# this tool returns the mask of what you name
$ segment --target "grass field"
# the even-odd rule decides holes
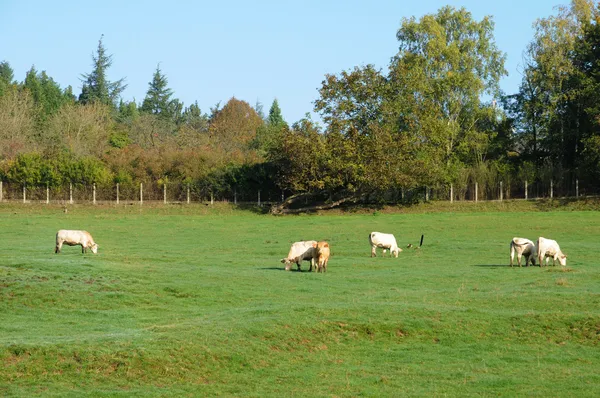
[[[368,212],[276,217],[222,207],[213,210],[203,206],[150,208],[73,206],[66,215],[60,207],[0,205],[0,396],[321,396],[344,397],[367,396],[600,396],[600,213],[595,211],[488,211],[482,206],[457,212]],[[539,235],[557,240],[568,257],[568,267],[508,267],[509,241],[515,235],[535,240]],[[279,260],[286,255],[291,242],[309,239],[328,240],[333,250],[327,273],[285,272]],[[425,235],[422,250],[405,249],[398,258],[370,258],[368,235],[371,231],[394,232],[401,248]],[[89,230],[100,246],[98,255],[82,255],[79,247],[63,247],[63,254],[54,255],[54,234],[61,228]]]

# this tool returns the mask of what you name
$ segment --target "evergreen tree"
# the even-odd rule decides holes
[[[93,69],[91,73],[82,75],[83,81],[82,91],[79,97],[79,101],[84,104],[96,102],[114,107],[116,106],[116,102],[120,95],[126,87],[124,83],[124,78],[118,80],[114,82],[108,80],[106,74],[108,69],[112,64],[112,55],[107,55],[102,41],[103,34],[99,41],[96,55],[92,55],[93,65]]]
[[[13,84],[14,73],[10,65],[7,61],[2,61],[4,62],[0,62],[0,96],[3,95],[6,89],[9,85]]]
[[[283,118],[277,99],[274,99],[269,111],[268,122],[271,126],[280,126],[287,125]]]
[[[42,88],[40,80],[38,77],[38,73],[34,66],[32,66],[26,75],[24,82],[23,87],[28,90],[34,101],[38,106],[42,104],[44,100]]]
[[[176,110],[177,104],[172,101],[171,98],[173,92],[168,86],[168,81],[165,75],[161,73],[160,66],[158,64],[156,70],[153,76],[153,80],[149,83],[149,87],[140,109],[141,112],[153,114],[163,119],[172,119]]]

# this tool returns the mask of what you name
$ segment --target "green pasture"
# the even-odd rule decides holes
[[[276,217],[222,206],[215,209],[202,205],[154,207],[71,206],[66,214],[60,206],[0,204],[0,396],[124,396],[328,396],[335,397],[428,396],[600,396],[600,211],[545,211],[476,207],[460,211],[360,212]],[[513,236],[555,238],[568,256],[568,266],[509,268],[509,242]],[[330,241],[332,257],[326,274],[309,273],[306,261],[301,272],[285,272],[279,260],[286,255],[291,242],[310,239]],[[60,228],[89,230],[100,246],[98,255],[82,254],[80,248],[64,246],[62,254],[53,254],[55,233]],[[371,258],[367,235],[372,231],[393,232],[404,251],[396,258]],[[422,249],[405,249],[407,243],[418,244],[421,234],[425,236]]]

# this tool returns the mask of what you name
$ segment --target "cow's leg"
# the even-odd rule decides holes
[[[513,267],[513,260],[515,252],[513,244],[511,242],[510,249],[510,266]]]
[[[374,246],[372,246],[371,253],[371,257],[376,257],[376,247]]]
[[[520,252],[517,252],[517,262],[519,267],[521,267],[521,263],[522,255]]]
[[[58,253],[60,253],[62,245],[62,242],[57,242],[55,249],[55,254]]]

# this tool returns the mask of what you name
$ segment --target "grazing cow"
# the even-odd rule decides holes
[[[553,259],[553,267],[555,263],[557,259],[562,266],[566,266],[566,260],[567,256],[562,252],[558,244],[555,240],[547,239],[539,236],[537,243],[537,254],[540,267],[542,267],[542,262],[545,258],[546,264],[547,267],[548,263],[548,259],[551,258]]]
[[[317,254],[317,272],[326,272],[327,268],[328,261],[330,256],[330,247],[327,241],[320,241],[316,244]]]
[[[534,243],[528,239],[515,237],[512,240],[510,244],[510,266],[513,267],[513,260],[516,252],[517,258],[517,262],[520,268],[521,266],[521,259],[524,254],[526,261],[525,265],[528,266],[530,259],[533,266],[535,264],[536,252],[536,248]]]
[[[94,241],[90,233],[86,231],[76,230],[59,230],[56,235],[56,240],[55,253],[60,253],[63,244],[71,246],[81,245],[82,249],[82,253],[86,253],[88,247],[91,249],[92,253],[97,254],[98,245]]]
[[[304,259],[310,261],[310,266],[309,271],[312,271],[317,255],[316,241],[312,240],[313,241],[304,241],[296,242],[291,245],[290,250],[286,258],[281,259],[281,262],[285,264],[285,271],[290,270],[292,263],[296,263],[299,271],[301,270],[301,263]]]
[[[396,240],[393,234],[389,234],[377,232],[372,232],[369,236],[369,241],[371,245],[371,257],[376,257],[376,247],[383,248],[383,252],[382,256],[384,256],[386,249],[390,249],[390,256],[393,255],[397,258],[399,253],[403,250],[397,246]]]

